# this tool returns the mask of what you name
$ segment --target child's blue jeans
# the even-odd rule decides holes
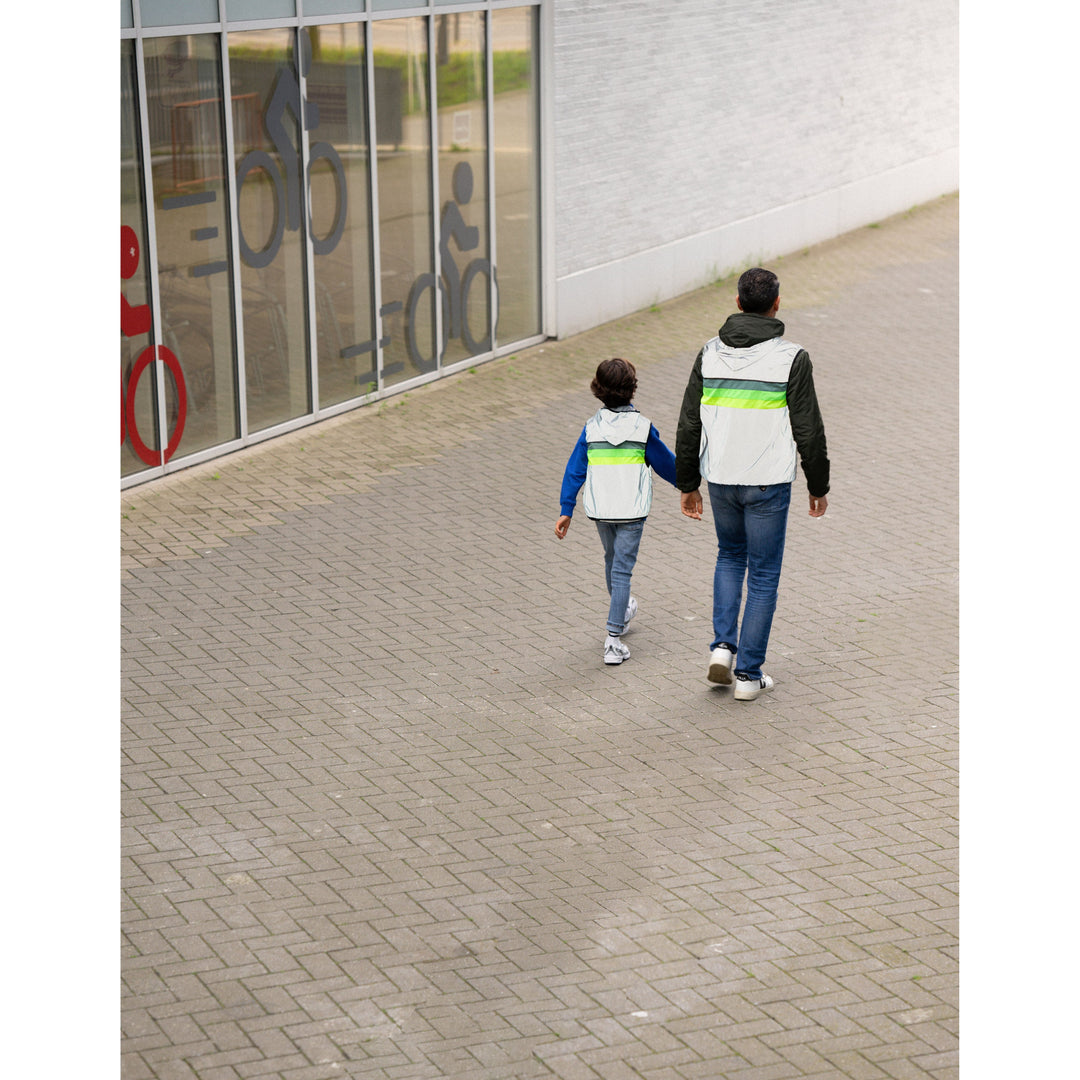
[[[630,583],[646,518],[632,521],[616,522],[599,520],[595,522],[605,553],[605,575],[607,588],[611,597],[607,623],[607,634],[620,637],[626,627],[625,617],[630,597]]]

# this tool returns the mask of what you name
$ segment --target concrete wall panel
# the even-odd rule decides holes
[[[891,4],[850,0],[780,0],[764,8],[731,0],[556,0],[554,11],[554,259],[556,328],[560,337],[687,291],[742,265],[786,253],[956,189],[958,184],[958,6],[955,0],[898,0]]]

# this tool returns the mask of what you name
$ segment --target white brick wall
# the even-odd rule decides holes
[[[553,0],[554,257],[556,330],[561,336],[690,289],[757,257],[780,255],[958,187],[958,0],[777,0],[765,6],[738,0]]]

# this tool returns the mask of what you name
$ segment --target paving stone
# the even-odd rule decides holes
[[[788,334],[811,352],[834,468],[828,515],[812,521],[795,499],[768,665],[777,687],[751,704],[704,680],[715,540],[710,525],[681,518],[676,493],[659,480],[633,583],[641,608],[628,639],[632,660],[610,669],[600,659],[606,601],[596,531],[581,517],[561,544],[552,535],[564,462],[594,403],[587,386],[599,359],[625,355],[639,367],[638,402],[670,445],[692,356],[732,309],[732,279],[567,340],[546,343],[395,398],[122,493],[123,1075],[126,1080],[531,1079],[759,1080],[824,1077],[953,1080],[957,1075],[957,271],[958,199],[952,196],[777,262]]]

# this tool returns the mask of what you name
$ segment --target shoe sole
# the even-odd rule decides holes
[[[610,657],[604,656],[604,662],[606,665],[615,666],[621,664],[625,660],[630,658],[628,657]]]
[[[708,680],[714,683],[722,685],[730,685],[733,681],[730,667],[725,666],[719,663],[710,663],[707,676]]]

